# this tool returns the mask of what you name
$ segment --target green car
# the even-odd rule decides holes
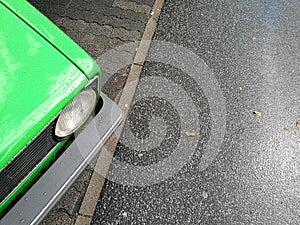
[[[0,144],[0,224],[34,224],[42,220],[45,216],[63,195],[94,157],[121,121],[122,113],[118,107],[108,98],[100,92],[101,82],[100,69],[92,58],[51,22],[25,0],[0,0]]]

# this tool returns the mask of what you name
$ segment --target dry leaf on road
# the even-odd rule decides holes
[[[297,121],[296,125],[299,130],[300,128],[300,121]]]
[[[196,135],[196,131],[194,130],[188,130],[185,132],[186,136],[191,137],[195,137]]]
[[[253,114],[255,114],[257,116],[261,116],[262,114],[262,112],[256,111],[254,111]]]

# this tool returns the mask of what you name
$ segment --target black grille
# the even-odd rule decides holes
[[[1,170],[0,175],[0,203],[4,201],[8,196],[30,173],[47,155],[58,143],[58,141],[54,139],[53,132],[54,127],[55,123],[55,119],[28,145],[3,169]]]

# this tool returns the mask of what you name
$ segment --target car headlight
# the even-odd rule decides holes
[[[55,135],[59,138],[64,138],[70,135],[80,128],[89,118],[94,109],[97,98],[97,93],[93,88],[89,87],[83,90],[77,94],[67,106],[63,109],[58,118],[55,129]]]

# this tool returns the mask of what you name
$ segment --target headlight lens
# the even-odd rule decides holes
[[[66,137],[70,135],[80,128],[88,119],[92,112],[95,106],[97,97],[95,90],[91,88],[87,88],[78,93],[74,99],[64,108],[58,118],[55,129],[55,135],[60,138]]]

